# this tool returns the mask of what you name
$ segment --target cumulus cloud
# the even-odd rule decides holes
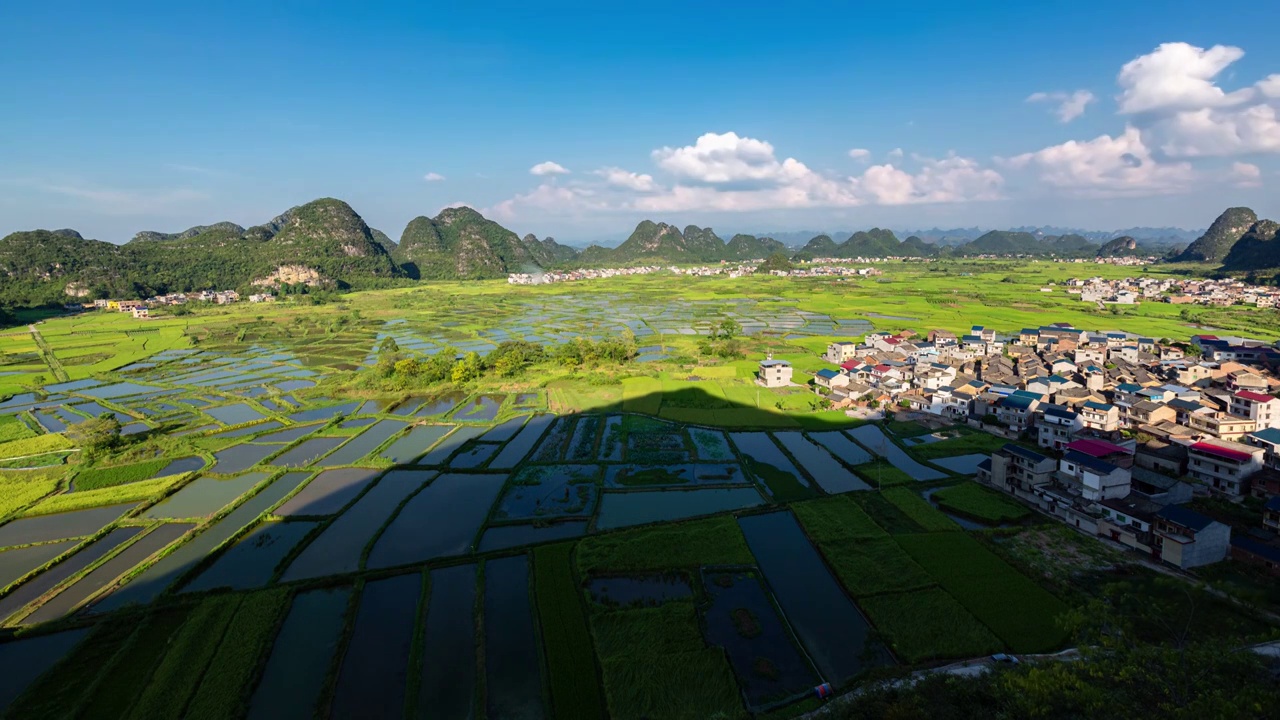
[[[612,187],[642,192],[652,192],[659,189],[657,184],[651,175],[632,172],[614,167],[607,167],[593,172],[593,174],[603,178],[605,183]]]
[[[865,205],[897,205],[917,203],[943,203],[1000,198],[1003,178],[995,169],[981,167],[977,161],[953,155],[940,159],[912,156],[913,170],[886,164],[867,168],[862,174],[853,177],[817,172],[795,158],[778,158],[773,146],[766,141],[729,132],[703,134],[692,145],[660,148],[650,154],[665,179],[609,166],[590,173],[599,180],[559,184],[547,182],[527,193],[520,194],[489,209],[495,216],[511,218],[526,214],[576,215],[600,211],[657,213],[691,211],[744,212],[787,209],[855,207]]]
[[[1145,195],[1178,192],[1187,189],[1195,176],[1192,166],[1185,162],[1162,163],[1153,158],[1138,129],[1130,124],[1120,136],[1103,135],[1088,141],[1071,141],[1010,158],[1004,163],[1013,168],[1032,170],[1044,183],[1085,196],[1114,195]]]
[[[968,201],[995,200],[1002,196],[1003,177],[995,170],[982,167],[973,159],[951,156],[940,160],[921,158],[923,166],[913,174],[891,164],[878,165],[870,168],[859,178],[854,178],[856,192],[870,204],[885,205],[896,205],[920,203],[946,203]]]
[[[1261,170],[1257,165],[1241,162],[1234,162],[1231,168],[1231,176],[1238,187],[1257,187],[1261,185]]]
[[[1094,94],[1087,90],[1078,90],[1071,93],[1061,92],[1037,92],[1029,96],[1026,101],[1034,103],[1052,103],[1056,105],[1055,113],[1062,123],[1067,123],[1082,115],[1088,105],[1096,100]]]
[[[888,156],[895,159],[903,157],[904,153],[903,149],[899,147],[893,149],[888,152]]]
[[[1228,93],[1215,84],[1214,79],[1228,66],[1243,57],[1244,51],[1237,47],[1218,45],[1207,50],[1182,42],[1163,43],[1152,52],[1138,57],[1123,66],[1117,79],[1122,92],[1119,97],[1119,109],[1122,114],[1175,110],[1188,110],[1235,105],[1253,98],[1254,89],[1247,88]]]
[[[568,174],[570,171],[561,165],[552,161],[547,161],[537,164],[530,168],[529,172],[536,176],[544,176]]]
[[[1151,145],[1170,157],[1198,157],[1280,152],[1280,74],[1272,74],[1250,86],[1228,92],[1217,84],[1218,77],[1245,54],[1241,48],[1220,45],[1205,49],[1185,43],[1166,43],[1126,64],[1118,76],[1120,113],[1131,115]]]
[[[863,148],[853,148],[848,151],[848,155],[851,159],[862,161],[867,159],[871,154],[870,150]]]
[[[697,138],[694,145],[676,148],[664,147],[653,151],[651,155],[658,166],[681,180],[702,184],[723,185],[776,185],[805,175],[811,172],[801,163],[790,157],[780,162],[775,156],[773,146],[768,142],[727,132],[722,134],[707,133]]]
[[[427,182],[437,182],[445,180],[444,176],[438,173],[434,172],[429,172],[423,176],[423,180]]]

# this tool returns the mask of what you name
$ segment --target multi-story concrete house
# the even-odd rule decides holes
[[[981,481],[1022,498],[1035,500],[1035,490],[1052,483],[1057,464],[1052,458],[1011,443],[1005,445],[979,467],[978,477]]]
[[[1248,390],[1241,390],[1231,396],[1230,407],[1231,414],[1254,421],[1256,429],[1271,428],[1280,428],[1280,399],[1273,396]]]
[[[1075,437],[1084,427],[1084,423],[1078,413],[1064,406],[1055,404],[1043,404],[1038,407],[1036,420],[1037,438],[1037,443],[1040,447],[1059,450],[1076,438]]]
[[[1073,490],[1078,490],[1085,500],[1094,501],[1126,497],[1130,491],[1130,471],[1106,461],[1077,450],[1068,450],[1059,462],[1059,467],[1056,475],[1057,480]]]
[[[1231,531],[1230,527],[1207,516],[1179,505],[1167,505],[1155,514],[1153,543],[1162,561],[1183,569],[1188,569],[1218,562],[1224,559],[1229,551],[1231,540]]]
[[[1196,442],[1188,448],[1188,460],[1187,473],[1219,493],[1233,497],[1239,497],[1249,493],[1248,478],[1263,468],[1264,449],[1256,446],[1221,440]]]
[[[1120,416],[1119,409],[1114,405],[1092,401],[1087,401],[1081,407],[1079,411],[1084,424],[1088,428],[1104,432],[1113,432],[1119,429],[1120,423]]]
[[[1239,441],[1246,435],[1256,429],[1256,423],[1249,419],[1218,411],[1189,414],[1187,424],[1192,429],[1222,440]]]
[[[840,365],[858,356],[858,344],[854,342],[842,341],[838,341],[829,344],[826,351],[825,359],[833,364]]]
[[[790,362],[770,358],[760,362],[757,374],[757,382],[765,387],[772,388],[789,386],[792,382],[793,370]]]

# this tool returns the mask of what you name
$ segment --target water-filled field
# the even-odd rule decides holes
[[[785,283],[761,279],[770,292],[691,294],[616,292],[515,289],[501,303],[463,284],[427,300],[401,290],[307,308],[288,302],[260,310],[261,321],[234,307],[146,325],[107,315],[118,359],[67,371],[69,379],[38,388],[44,365],[4,376],[0,432],[0,625],[33,634],[0,641],[0,658],[23,657],[23,668],[0,679],[0,707],[44,707],[43,717],[148,716],[160,706],[182,716],[314,717],[318,716],[739,717],[753,711],[813,709],[806,695],[821,680],[845,689],[880,665],[962,659],[1000,650],[1058,649],[1068,642],[1056,619],[1079,598],[1059,599],[1044,570],[975,535],[1000,525],[1001,541],[1034,531],[1035,520],[972,490],[967,480],[986,449],[930,448],[824,409],[810,389],[767,390],[751,383],[756,362],[768,352],[792,361],[801,382],[818,367],[828,341],[953,315],[947,326],[972,320],[923,302],[848,303],[834,282],[810,299]],[[637,360],[622,367],[539,365],[535,372],[452,383],[391,382],[375,377],[383,339],[420,362],[446,353],[486,352],[514,339],[555,348],[625,336],[637,337]],[[94,458],[71,440],[74,426],[104,414],[119,420],[128,439]],[[697,343],[727,318],[739,324],[746,357],[723,359],[703,352]],[[53,349],[95,341],[89,316],[47,322]],[[1176,330],[1176,315],[1143,307],[1143,323]],[[32,339],[0,336],[5,352]],[[36,470],[11,470],[24,458],[39,458]],[[991,610],[1006,599],[1015,613]]]

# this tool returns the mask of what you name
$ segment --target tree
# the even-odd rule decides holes
[[[731,318],[725,318],[718,326],[718,338],[725,340],[731,340],[742,332],[741,325]],[[717,337],[713,330],[713,338]]]
[[[104,413],[95,418],[91,419],[69,426],[64,434],[70,440],[81,448],[87,458],[94,458],[118,445],[121,437],[121,424],[113,413]]]
[[[394,354],[399,352],[400,350],[395,338],[389,336],[384,338],[379,345],[378,352],[380,355],[385,354]]]
[[[478,353],[473,351],[468,353],[454,365],[451,372],[451,376],[454,383],[463,384],[476,380],[482,376],[484,369],[484,364]]]

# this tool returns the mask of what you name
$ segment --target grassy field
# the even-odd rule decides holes
[[[180,715],[198,688],[200,681],[218,649],[220,642],[229,629],[241,601],[241,595],[221,595],[205,600],[195,609],[171,642],[149,683],[140,689],[138,700],[128,716],[134,720],[156,720]],[[241,632],[238,626],[233,632]]]
[[[881,493],[887,500],[899,509],[908,517],[926,531],[936,531],[945,532],[958,529],[956,524],[912,489],[904,487],[893,487],[885,490]]]
[[[839,495],[830,497],[792,504],[791,508],[801,523],[809,537],[816,542],[836,542],[848,540],[871,540],[887,537],[888,533],[882,528],[857,504],[847,495]]]
[[[186,478],[187,474],[181,474],[99,489],[60,494],[47,498],[25,512],[24,516],[42,515],[101,506],[157,499],[173,486]]]
[[[744,715],[738,687],[723,651],[706,647],[702,639],[694,606],[689,600],[667,602],[656,607],[619,610],[594,609],[590,618],[600,664],[610,717],[640,720],[648,718],[668,718],[694,720],[717,717],[736,718]]]
[[[63,471],[57,467],[39,470],[0,472],[0,518],[6,517],[38,501],[56,491]]]
[[[573,543],[562,543],[537,548],[533,553],[535,597],[550,678],[551,704],[556,716],[589,719],[605,717],[604,703],[600,693],[592,643],[581,592],[575,579],[572,564]]]
[[[1068,608],[1063,602],[1018,572],[971,537],[960,532],[900,536],[895,539],[911,557],[936,579],[940,586],[1000,638],[1011,651],[1026,653],[1046,652],[1060,648],[1067,638],[1067,632],[1056,621]]]
[[[82,471],[75,476],[74,481],[77,492],[82,491],[100,489],[141,481],[149,478],[169,464],[170,459],[158,459],[150,461],[125,465],[94,468]]]
[[[34,436],[36,433],[23,422],[21,418],[15,415],[0,416],[0,445]]]
[[[911,663],[948,658],[970,658],[995,652],[1003,647],[1001,641],[948,593],[936,587],[926,589],[861,598],[858,602],[876,628],[901,660]]]
[[[577,545],[577,564],[583,575],[651,572],[675,569],[694,568],[704,565],[738,565],[754,563],[754,559],[734,518],[730,516],[720,516],[697,521],[609,533],[584,539]]]
[[[1001,494],[971,482],[966,482],[954,486],[943,488],[934,493],[933,497],[941,508],[959,515],[983,522],[995,524],[1020,520],[1030,515],[1030,511],[1025,507]]]
[[[25,457],[39,455],[55,451],[71,449],[75,445],[61,435],[52,433],[0,443],[0,459]]]
[[[905,472],[892,465],[887,459],[878,458],[871,462],[860,465],[853,468],[854,472],[874,487],[880,487],[887,488],[895,486],[916,484],[916,480]]]
[[[959,437],[928,443],[918,444],[908,450],[911,455],[920,460],[925,461],[967,454],[989,454],[998,450],[1008,443],[1007,439],[981,431],[965,429]]]
[[[290,594],[286,588],[277,588],[244,596],[230,623],[230,629],[224,636],[184,714],[190,720],[216,720],[229,717],[240,717],[247,709],[247,694],[251,686],[250,681],[269,650],[277,627],[289,606]]]

